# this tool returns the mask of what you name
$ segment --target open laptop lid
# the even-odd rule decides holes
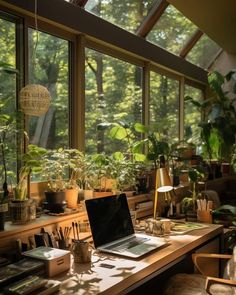
[[[92,234],[95,248],[114,241],[121,238],[134,234],[134,230],[130,214],[126,196],[124,193],[119,195],[114,195],[106,197],[91,199],[85,201],[86,207],[91,229]]]

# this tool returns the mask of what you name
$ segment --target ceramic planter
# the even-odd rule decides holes
[[[52,213],[63,213],[66,207],[67,202],[66,201],[66,195],[65,191],[60,191],[56,192],[50,191],[46,191],[45,194],[46,200],[45,205],[46,209],[50,211]]]

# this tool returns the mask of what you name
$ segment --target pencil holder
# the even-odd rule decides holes
[[[86,241],[74,240],[72,246],[72,253],[74,257],[74,262],[77,263],[87,263],[91,261],[91,249],[89,249],[89,243]]]
[[[211,211],[203,210],[197,210],[197,220],[201,222],[208,223],[212,223],[212,216]]]

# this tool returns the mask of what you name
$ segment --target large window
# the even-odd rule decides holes
[[[148,35],[147,40],[175,54],[179,54],[184,45],[194,32],[198,28],[194,24],[185,17],[176,9],[171,5],[169,5],[158,21]]]
[[[155,125],[158,132],[160,136],[160,139],[164,139],[171,143],[178,140],[179,134],[179,82],[175,80],[169,78],[163,75],[161,75],[155,72],[151,72],[150,77],[150,101],[149,105],[150,117],[150,124]]]
[[[7,178],[9,184],[15,181],[16,171],[17,154],[16,143],[16,119],[15,115],[16,107],[16,74],[13,73],[16,68],[16,24],[12,22],[0,18],[0,50],[1,54],[0,63],[0,149],[0,189],[2,189],[3,180],[4,176],[4,161],[5,163],[8,175],[8,180]],[[6,69],[10,69],[10,71],[5,71]],[[3,152],[5,153],[3,156]]]
[[[86,152],[90,153],[99,152],[104,152],[109,153],[127,148],[123,143],[110,140],[105,130],[97,131],[97,124],[105,122],[115,122],[124,121],[128,123],[141,122],[142,100],[142,70],[141,68],[131,64],[90,49],[86,49],[86,93],[85,110]]]
[[[29,46],[29,83],[40,84],[46,87],[50,91],[52,99],[50,108],[46,114],[40,117],[30,117],[29,126],[29,133],[31,143],[44,147],[49,148],[68,147],[69,143],[69,63],[69,42],[63,39],[41,32],[37,32],[30,28],[28,32]]]
[[[194,143],[198,143],[199,142],[200,130],[199,124],[201,121],[201,110],[196,106],[194,104],[187,100],[185,103],[184,108],[184,136],[185,140],[190,141]],[[188,85],[186,83],[185,88],[185,97],[188,96],[199,102],[203,101],[203,94],[202,90],[196,88]]]
[[[137,29],[143,20],[145,16],[147,16],[148,12],[152,4],[156,1],[150,0],[111,0],[113,1],[107,0],[88,0],[85,6],[85,9],[90,12],[106,20],[127,30],[134,33]]]
[[[220,52],[220,47],[206,35],[203,35],[196,44],[191,51],[187,54],[186,59],[196,65],[203,68],[207,69],[215,59],[216,55]]]

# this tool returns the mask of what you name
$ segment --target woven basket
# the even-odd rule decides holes
[[[27,115],[36,116],[40,116],[44,114],[48,111],[50,105],[51,97],[49,91],[44,86],[35,84],[29,84],[22,88],[20,92],[20,99],[19,97],[20,106],[23,112]]]

